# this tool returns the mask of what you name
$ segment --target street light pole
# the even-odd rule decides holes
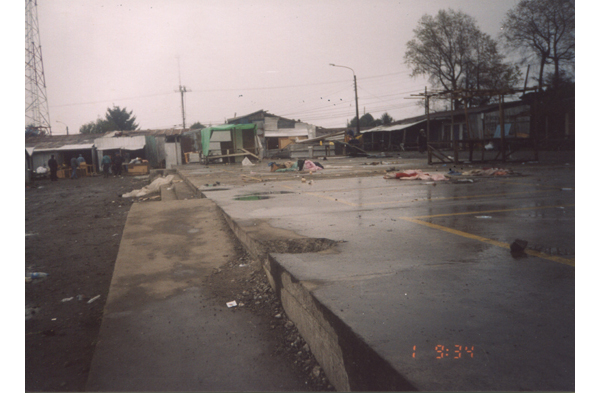
[[[355,73],[353,69],[349,67],[340,65],[337,65],[330,63],[330,66],[346,68],[349,69],[353,72],[354,82],[355,97],[356,115],[357,122],[356,129],[356,135],[357,137],[360,133],[359,114],[358,100],[357,91],[357,81]]]
[[[66,126],[66,130],[68,136],[69,135],[69,131],[68,126],[64,123],[60,121],[57,120],[55,121],[65,125]]]

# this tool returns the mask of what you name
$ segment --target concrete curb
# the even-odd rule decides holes
[[[299,237],[292,233],[287,234],[294,237],[285,238],[287,232],[280,229],[281,239],[271,239],[272,234],[261,221],[236,222],[222,208],[217,205],[222,215],[232,231],[252,256],[261,262],[270,284],[277,294],[289,319],[294,322],[303,338],[309,345],[313,354],[325,372],[331,384],[339,391],[371,390],[376,391],[416,391],[417,389],[409,382],[347,325],[313,295],[310,285],[297,279],[294,275],[284,268],[280,261],[298,258],[292,253],[305,252],[319,252],[334,248],[336,242],[329,239],[315,239]]]

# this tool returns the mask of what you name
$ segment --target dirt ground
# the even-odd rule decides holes
[[[25,273],[39,272],[48,273],[47,277],[25,284],[25,299],[26,315],[25,330],[26,338],[25,389],[35,391],[83,391],[102,317],[102,312],[107,295],[125,221],[132,201],[121,199],[118,195],[142,187],[147,182],[128,177],[119,178],[88,177],[75,180],[64,179],[54,182],[47,180],[38,180],[25,191],[25,237]],[[87,303],[99,295],[98,300]]]
[[[118,195],[146,186],[149,181],[132,177],[110,177],[106,179],[100,176],[82,178],[75,180],[61,179],[57,182],[39,180],[25,188],[25,275],[35,272],[49,273],[47,277],[33,279],[25,284],[25,390],[30,391],[84,391],[121,238],[129,209],[132,203],[161,203],[156,199],[149,199],[142,202],[123,198]],[[237,312],[252,312],[264,318],[269,329],[266,333],[273,341],[275,350],[271,355],[279,358],[293,369],[304,384],[300,390],[311,391],[333,390],[311,353],[309,347],[301,338],[292,322],[287,319],[262,270],[239,246],[239,252],[207,279],[206,285],[218,296],[228,301],[234,298],[240,303]],[[248,265],[241,270],[238,265]]]

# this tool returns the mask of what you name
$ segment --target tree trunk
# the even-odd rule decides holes
[[[538,82],[539,86],[540,91],[541,90],[543,86],[543,78],[544,66],[546,62],[547,58],[548,57],[544,54],[541,59],[540,64],[540,69]]]

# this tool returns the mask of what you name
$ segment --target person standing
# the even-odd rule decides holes
[[[72,170],[71,179],[76,179],[78,178],[77,173],[77,171],[79,164],[76,157],[72,157],[70,162]]]
[[[128,165],[130,161],[130,156],[128,152],[125,152],[123,156],[123,171],[126,173],[128,173]]]
[[[58,165],[57,161],[54,156],[55,155],[51,155],[51,157],[48,162],[48,166],[50,169],[50,177],[51,181],[57,181],[58,179],[57,175]]]
[[[419,132],[417,140],[418,144],[418,148],[420,153],[424,153],[428,149],[427,144],[427,137],[423,128]]]
[[[109,174],[111,163],[111,159],[109,155],[107,154],[105,154],[102,159],[101,162],[102,168],[104,173],[104,177],[106,178],[110,175]]]
[[[120,154],[118,153],[117,152],[114,160],[115,168],[115,176],[121,176],[122,174],[122,166],[123,160]]]
[[[79,165],[84,164],[86,163],[85,159],[82,156],[82,154],[79,154],[79,158],[78,156],[77,160],[79,164]]]

